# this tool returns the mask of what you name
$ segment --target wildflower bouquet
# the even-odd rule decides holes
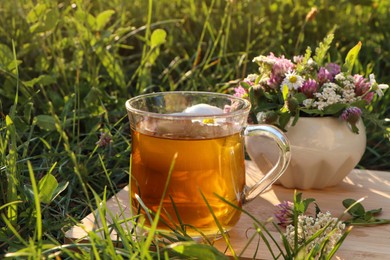
[[[272,53],[267,56],[260,55],[252,60],[259,65],[259,74],[249,74],[235,89],[235,96],[247,98],[252,102],[252,121],[277,125],[283,130],[293,117],[292,126],[296,123],[300,115],[313,117],[326,116],[340,117],[350,125],[353,132],[358,133],[356,125],[375,95],[383,96],[383,90],[389,87],[385,84],[377,84],[374,74],[370,74],[368,79],[358,74],[352,75],[352,69],[361,48],[360,42],[350,50],[342,66],[335,63],[324,63],[326,55],[334,36],[330,33],[317,48],[313,57],[311,49],[307,48],[304,56],[296,56],[291,60],[283,56],[277,57]]]

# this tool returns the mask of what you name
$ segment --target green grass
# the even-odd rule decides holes
[[[143,244],[129,244],[122,249],[115,249],[106,241],[96,237],[78,253],[70,250],[72,245],[62,248],[65,230],[87,215],[104,196],[109,197],[128,183],[130,146],[129,127],[124,106],[125,100],[140,93],[171,90],[203,90],[229,93],[238,80],[257,69],[251,61],[254,56],[272,52],[290,57],[296,53],[302,53],[306,46],[315,47],[331,30],[335,33],[334,47],[330,52],[333,59],[340,60],[359,40],[363,43],[357,71],[364,73],[374,72],[379,82],[390,82],[390,68],[389,17],[390,2],[377,0],[354,1],[340,0],[284,0],[234,1],[216,0],[200,1],[190,0],[132,1],[118,0],[74,1],[24,0],[5,1],[0,6],[0,240],[0,254],[25,251],[34,259],[62,252],[70,258],[84,258],[90,253],[97,257],[102,254],[109,258],[115,252],[143,252],[152,258],[159,257],[145,248],[139,249]],[[390,170],[389,122],[385,124],[386,132],[367,123],[368,147],[359,167],[383,170]],[[374,103],[371,109],[383,119],[389,116],[390,94]],[[52,190],[42,191],[39,183],[45,178],[50,181]],[[305,20],[306,16],[315,5],[317,13],[313,20]],[[102,133],[112,141],[103,145],[97,144]]]

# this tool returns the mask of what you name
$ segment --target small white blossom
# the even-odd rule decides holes
[[[390,87],[386,84],[378,84],[376,81],[375,76],[374,74],[370,74],[369,77],[372,89],[376,92],[379,97],[383,96],[384,95],[382,90],[389,88]]]
[[[309,58],[309,60],[307,62],[308,65],[311,66],[315,66],[316,64],[316,62],[311,58]]]
[[[308,99],[310,98],[306,99],[303,101],[303,105],[307,108],[311,108],[313,104],[314,100],[312,99]]]
[[[304,244],[306,240],[313,236],[316,232],[324,228],[325,228],[322,234],[312,241],[307,247],[307,252],[311,252],[309,251],[318,244],[319,246],[327,240],[329,241],[325,244],[324,252],[325,254],[329,253],[333,248],[342,236],[345,228],[345,224],[340,221],[336,218],[332,217],[330,212],[323,213],[321,212],[317,215],[317,219],[310,216],[302,215],[298,216],[297,230],[298,242],[298,247]],[[286,228],[285,235],[290,245],[294,248],[294,243],[295,229],[293,225],[288,225]]]
[[[302,55],[297,55],[299,56],[294,56],[293,58],[293,62],[297,64],[302,62],[304,58]]]
[[[350,82],[353,82],[354,81],[354,77],[351,75],[347,75],[346,79]]]
[[[259,64],[263,64],[261,63],[267,64],[273,66],[271,65],[275,64],[275,61],[274,60],[268,57],[263,55],[259,55],[259,56],[253,58],[252,62],[255,62]]]
[[[344,81],[345,79],[345,77],[343,73],[340,73],[336,75],[335,78],[336,81]]]
[[[325,83],[323,86],[323,90],[322,92],[314,93],[314,96],[318,99],[313,104],[315,107],[316,105],[319,110],[324,110],[327,106],[341,102],[342,100],[341,96],[336,92],[339,88],[337,84],[333,83]]]
[[[251,82],[255,82],[258,76],[257,74],[248,74],[246,78],[248,80]]]
[[[297,75],[295,71],[290,71],[285,74],[285,77],[283,81],[282,82],[281,86],[287,85],[288,89],[291,90],[296,90],[301,87],[304,81],[304,80],[301,76]]]
[[[342,89],[342,99],[341,101],[345,103],[351,103],[357,100],[355,92],[355,86],[353,80],[353,76],[351,80],[351,78],[349,78],[343,82],[344,87]]]

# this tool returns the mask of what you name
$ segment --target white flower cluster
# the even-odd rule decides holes
[[[334,83],[325,83],[323,86],[323,90],[322,92],[314,93],[314,95],[318,100],[312,104],[320,110],[321,110],[330,105],[340,102],[342,99],[341,95],[337,94],[338,85]]]
[[[302,215],[298,216],[297,230],[298,234],[298,246],[302,245],[318,231],[324,228],[326,229],[314,240],[306,247],[308,253],[315,246],[321,246],[321,244],[327,240],[324,250],[324,253],[327,254],[333,249],[337,242],[342,236],[345,228],[345,224],[340,221],[336,218],[332,217],[330,212],[323,213],[321,212],[317,215],[317,219],[310,216]],[[293,225],[288,225],[286,228],[285,236],[292,247],[294,247],[294,241],[295,229]]]
[[[355,102],[358,98],[356,97],[355,90],[354,80],[353,76],[348,75],[347,77],[342,73],[340,73],[335,76],[336,83],[330,82],[325,83],[322,87],[322,92],[318,92],[314,94],[315,99],[307,99],[302,102],[308,108],[316,108],[320,110],[324,110],[327,106],[338,103],[350,103]]]
[[[248,74],[246,78],[247,81],[251,82],[255,82],[258,76],[257,74]]]
[[[259,64],[266,64],[271,66],[275,64],[275,60],[266,56],[262,55],[260,55],[258,56],[253,58],[252,62],[255,62]]]
[[[335,76],[336,83],[337,81],[342,87],[342,97],[341,102],[346,103],[351,103],[357,100],[357,98],[355,92],[355,88],[354,79],[352,75],[345,76],[343,73],[340,73]]]

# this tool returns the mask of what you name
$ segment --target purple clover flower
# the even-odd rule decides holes
[[[320,84],[321,85],[327,82],[332,82],[334,78],[332,75],[326,68],[322,67],[319,70],[317,75],[318,81]]]
[[[272,70],[273,74],[278,75],[283,75],[289,71],[293,70],[295,66],[289,59],[284,58],[284,56],[280,56],[282,57],[275,57],[274,60],[275,62],[272,68]]]
[[[100,136],[99,140],[96,142],[96,146],[97,145],[101,147],[104,147],[108,145],[112,142],[112,140],[111,136],[107,133],[106,132],[102,132],[101,131]]]
[[[281,83],[283,79],[282,77],[273,73],[271,73],[270,77],[267,81],[267,85],[273,89],[277,89]]]
[[[247,92],[245,88],[243,88],[240,84],[238,87],[234,88],[235,93],[234,94],[235,97],[245,98],[247,96]]]
[[[355,93],[358,96],[362,96],[368,92],[366,91],[369,91],[371,85],[370,82],[368,82],[366,78],[365,79],[362,75],[356,74],[352,77],[354,77]]]
[[[293,209],[294,205],[292,202],[288,201],[284,201],[281,203],[276,205],[277,209],[277,210],[274,214],[279,223],[278,224],[284,227],[288,226],[288,225],[293,223]]]
[[[335,63],[330,63],[326,65],[326,68],[330,74],[331,74],[333,78],[342,71],[341,70],[341,69],[339,65]]]
[[[272,52],[266,57],[273,63],[271,72],[269,80],[267,81],[267,85],[272,88],[276,89],[281,83],[285,74],[290,71],[292,71],[295,67],[295,65],[290,61],[292,60],[286,59],[283,55],[277,58]]]
[[[362,114],[362,110],[360,108],[356,107],[349,107],[343,111],[340,117],[349,123],[351,127],[353,132],[357,134],[359,133],[359,129],[357,128],[356,124],[359,120]]]
[[[300,89],[300,93],[301,91],[305,96],[309,98],[313,98],[315,93],[318,91],[318,84],[315,80],[311,79],[309,79],[305,81]]]
[[[356,107],[350,107],[346,109],[345,109],[341,115],[341,118],[346,121],[351,122],[357,122],[360,117],[362,114],[362,112],[360,108]]]
[[[283,54],[279,57],[275,56],[274,53],[270,52],[270,53],[267,57],[268,60],[272,61],[273,65],[277,64],[277,68],[284,70],[279,72],[281,74],[283,74],[288,71],[293,69],[295,66],[291,61],[291,60],[285,58]],[[279,71],[274,71],[277,72]]]
[[[374,92],[369,92],[363,96],[362,99],[366,101],[368,105],[370,102],[371,102],[375,94]]]

